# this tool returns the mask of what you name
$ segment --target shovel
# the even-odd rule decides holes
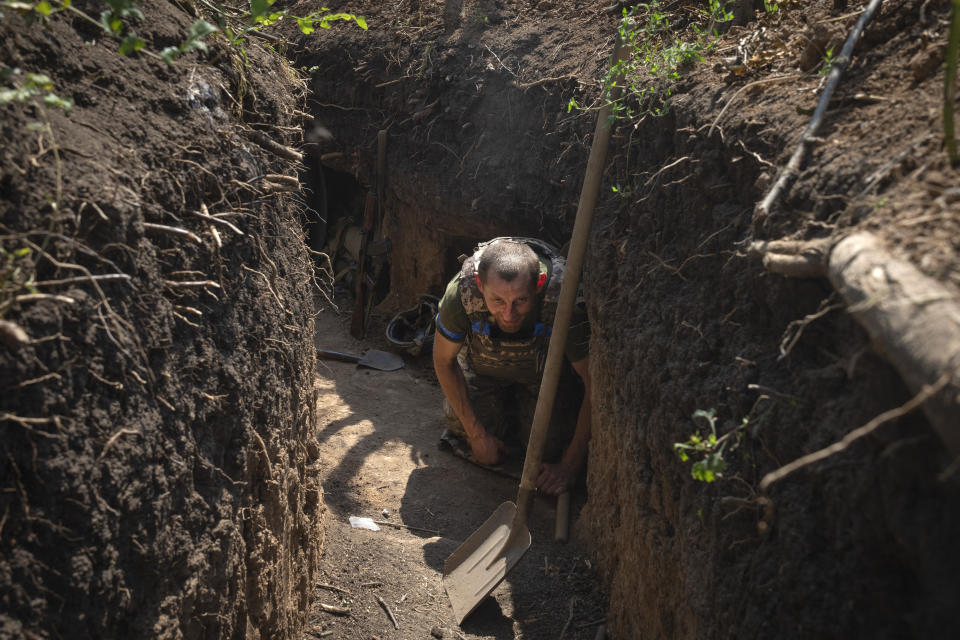
[[[371,349],[361,355],[330,350],[322,349],[317,350],[318,356],[322,359],[328,359],[355,363],[359,366],[367,367],[384,371],[393,371],[401,368],[405,365],[401,357],[393,353]]]
[[[516,503],[503,502],[490,518],[448,557],[444,564],[442,580],[459,624],[494,590],[530,547],[531,535],[526,525],[541,465],[541,457],[549,426],[573,306],[606,156],[610,134],[609,125],[610,101],[599,112],[567,259],[565,272],[543,374]],[[619,40],[612,59],[614,65],[624,58],[627,48]],[[618,92],[615,86],[610,93]]]

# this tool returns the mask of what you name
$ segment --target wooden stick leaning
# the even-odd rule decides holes
[[[839,56],[834,59],[827,82],[815,111],[807,127],[801,135],[799,144],[793,155],[773,186],[762,201],[757,207],[755,219],[764,219],[769,216],[771,209],[782,193],[790,187],[805,158],[808,146],[813,140],[821,124],[833,93],[850,61],[854,48],[866,25],[871,19],[883,0],[872,0],[860,17],[847,39]]]

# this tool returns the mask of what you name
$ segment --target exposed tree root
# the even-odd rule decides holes
[[[866,232],[858,232],[835,241],[753,243],[751,253],[762,256],[764,264],[770,271],[794,277],[827,276],[844,301],[849,311],[868,332],[878,350],[898,371],[912,392],[922,395],[924,411],[935,430],[953,454],[960,456],[960,302],[952,291],[922,273],[907,261],[893,257],[875,236]]]

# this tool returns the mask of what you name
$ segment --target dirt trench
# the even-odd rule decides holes
[[[591,357],[595,409],[586,502],[575,529],[595,561],[609,598],[608,629],[611,637],[926,637],[947,626],[957,591],[950,578],[960,562],[948,539],[958,531],[956,464],[921,412],[899,414],[845,451],[760,491],[763,475],[903,405],[914,395],[839,301],[826,278],[792,279],[770,273],[745,250],[752,241],[826,238],[865,228],[957,295],[958,210],[945,191],[953,174],[939,148],[939,48],[945,29],[946,3],[907,2],[883,7],[866,30],[801,174],[768,216],[754,212],[794,149],[826,81],[816,68],[830,46],[839,48],[866,3],[839,10],[831,2],[782,3],[775,15],[761,11],[727,29],[718,44],[673,83],[667,114],[647,113],[617,127],[583,281],[592,324]],[[378,309],[383,314],[411,305],[420,293],[437,293],[461,252],[493,235],[531,234],[563,242],[568,235],[592,132],[591,112],[568,111],[569,104],[595,105],[617,18],[602,7],[573,2],[479,2],[445,3],[447,14],[416,1],[385,9],[370,3],[352,3],[391,25],[364,35],[345,33],[303,51],[303,65],[320,64],[312,79],[314,115],[335,135],[322,149],[328,167],[371,183],[377,129],[390,132],[388,204],[384,232],[394,242],[390,295]],[[718,435],[734,439],[717,482],[697,482],[673,447],[709,430],[695,410],[714,410]],[[698,4],[690,1],[669,13],[673,25],[698,16]]]
[[[552,504],[541,499],[535,508],[534,547],[509,580],[458,630],[438,579],[443,560],[517,485],[437,450],[440,393],[426,358],[407,358],[407,369],[389,374],[314,360],[313,347],[391,348],[381,335],[390,314],[440,290],[463,252],[494,235],[534,235],[563,245],[571,229],[617,15],[594,2],[281,2],[300,16],[326,5],[366,16],[371,30],[337,29],[306,37],[288,20],[274,28],[299,74],[257,43],[247,68],[222,44],[167,69],[142,57],[132,63],[91,40],[93,27],[58,16],[39,32],[4,17],[3,63],[46,72],[77,101],[72,116],[49,111],[60,162],[44,136],[26,128],[40,113],[28,105],[5,106],[2,194],[3,248],[31,248],[38,280],[77,275],[67,264],[130,275],[132,285],[71,282],[54,291],[75,301],[22,298],[4,314],[42,341],[3,351],[3,492],[0,637],[365,637],[592,638],[603,623],[610,637],[928,637],[950,628],[960,557],[952,542],[960,528],[956,468],[921,412],[901,415],[845,451],[759,492],[762,475],[905,403],[913,394],[833,296],[829,281],[774,276],[745,251],[750,240],[814,239],[865,228],[955,292],[960,217],[936,134],[940,51],[947,3],[910,1],[885,6],[866,33],[804,172],[770,217],[753,213],[809,118],[823,78],[804,68],[851,28],[863,3],[841,13],[832,2],[781,3],[777,13],[747,15],[671,84],[671,109],[617,124],[583,280],[590,317],[595,416],[586,492],[576,502],[574,544],[552,543]],[[349,256],[311,264],[309,255],[361,222],[365,194],[376,181],[377,132],[387,131],[387,168],[379,239],[389,237],[366,341],[347,337],[351,299]],[[717,482],[696,482],[672,448],[706,426],[691,414],[715,409],[720,434],[742,432]],[[176,43],[195,15],[158,2],[143,33],[153,48]],[[671,23],[678,29],[702,16],[701,2],[672,4]],[[302,162],[280,159],[253,141],[263,136],[305,153]],[[299,177],[302,193],[262,184],[267,173]],[[197,216],[202,206],[236,224],[244,236]],[[353,514],[382,520],[380,532],[350,528]],[[301,99],[289,78],[303,78],[310,93]],[[216,282],[182,291],[176,279]],[[151,225],[186,228],[198,242]]]

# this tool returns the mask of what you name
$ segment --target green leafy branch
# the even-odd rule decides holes
[[[192,24],[188,33],[188,37],[177,47],[172,46],[164,48],[161,52],[161,57],[168,65],[173,63],[174,60],[185,53],[195,50],[199,50],[207,54],[208,49],[206,43],[202,40],[207,36],[218,31],[217,27],[209,23],[202,19],[198,19]]]
[[[56,180],[55,178],[56,190],[54,195],[47,198],[54,210],[58,209],[62,198],[62,165],[56,138],[46,110],[47,107],[59,108],[68,114],[75,104],[72,99],[60,97],[53,93],[53,84],[50,78],[44,74],[26,73],[22,82],[17,82],[16,77],[21,73],[19,69],[1,68],[0,73],[0,81],[9,82],[14,86],[0,88],[0,106],[16,103],[34,105],[42,121],[32,122],[26,125],[26,130],[43,132],[49,139],[55,163]]]
[[[102,11],[98,20],[73,6],[72,0],[59,0],[55,3],[44,0],[37,2],[24,2],[0,1],[0,8],[15,10],[26,16],[28,20],[47,20],[55,14],[66,11],[96,26],[108,35],[117,38],[120,43],[118,49],[120,55],[130,55],[140,52],[170,64],[181,54],[194,50],[206,51],[206,46],[200,39],[218,30],[204,20],[198,20],[192,25],[187,38],[179,47],[168,47],[159,54],[146,49],[146,42],[136,34],[130,25],[133,21],[140,21],[144,19],[143,13],[136,5],[137,0],[104,0],[108,8]]]
[[[53,84],[50,78],[44,74],[26,73],[22,83],[14,83],[13,87],[0,88],[0,106],[15,103],[23,103],[30,102],[34,97],[39,97],[46,106],[60,108],[68,114],[74,105],[71,99],[62,98],[53,93]],[[0,74],[0,78],[6,83],[19,73],[19,69],[12,69]]]
[[[659,0],[639,4],[630,9],[623,9],[619,30],[620,39],[631,53],[626,59],[613,66],[602,80],[608,97],[614,87],[622,87],[622,97],[612,103],[611,117],[634,119],[647,114],[661,116],[667,113],[674,86],[684,69],[704,59],[702,54],[714,45],[716,37],[709,37],[697,23],[693,23],[685,30],[678,32],[672,27],[669,16],[663,11]],[[733,17],[719,0],[709,0],[709,11],[702,12],[703,16],[717,22],[727,21]],[[568,110],[577,106],[574,100],[568,104]]]
[[[739,445],[745,430],[749,422],[748,418],[743,418],[741,424],[731,431],[721,436],[717,436],[716,425],[716,410],[712,408],[708,410],[697,410],[692,414],[693,419],[701,418],[707,421],[710,431],[709,435],[703,436],[698,432],[690,436],[687,441],[674,443],[673,448],[679,459],[684,462],[696,458],[691,468],[691,474],[694,479],[705,482],[710,483],[721,477],[726,467],[726,462],[724,458],[724,451],[731,442],[730,451],[734,450]]]
[[[242,47],[248,35],[255,34],[265,36],[262,31],[264,27],[274,25],[290,15],[287,9],[276,11],[272,8],[276,0],[251,0],[249,12],[229,14],[223,7],[217,6],[208,1],[204,1],[205,5],[216,13],[218,23],[231,43]],[[300,31],[306,35],[312,34],[317,28],[330,29],[334,21],[353,21],[365,31],[369,28],[363,16],[341,12],[334,13],[329,9],[325,7],[304,17],[293,16],[297,21]],[[230,24],[228,18],[240,19],[240,25]]]

